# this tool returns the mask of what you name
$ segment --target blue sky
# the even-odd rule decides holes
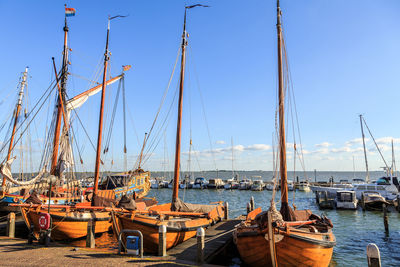
[[[390,162],[390,141],[393,137],[398,152],[400,147],[397,104],[400,96],[398,77],[398,65],[400,61],[400,3],[396,1],[336,1],[281,1],[286,42],[298,112],[307,170],[353,170],[353,155],[357,171],[364,169],[358,114],[363,113],[386,157]],[[271,136],[274,130],[274,113],[276,101],[277,68],[276,57],[276,1],[219,1],[202,1],[212,7],[191,9],[188,15],[189,42],[183,125],[182,168],[186,169],[190,128],[192,132],[194,154],[191,169],[231,169],[231,136],[234,142],[235,168],[243,170],[272,170]],[[108,15],[130,15],[126,18],[113,21],[111,26],[110,47],[112,54],[110,74],[119,75],[121,65],[132,64],[132,69],[126,75],[127,102],[134,121],[137,137],[128,114],[128,164],[133,165],[140,150],[139,144],[151,125],[172,71],[180,43],[184,5],[198,3],[194,1],[160,1],[67,1],[67,5],[77,10],[76,17],[69,18],[71,57],[71,63],[68,94],[72,96],[89,88],[89,83],[77,75],[92,79],[104,52],[105,32]],[[0,67],[0,98],[4,99],[16,86],[20,75],[26,66],[30,66],[29,95],[31,103],[36,102],[54,77],[50,58],[54,56],[60,69],[63,38],[64,1],[11,1],[1,0],[2,15],[0,23],[2,60]],[[159,136],[159,143],[144,167],[151,170],[163,170],[163,162],[169,161],[168,169],[172,169],[176,114],[174,104],[167,130]],[[118,109],[109,156],[105,156],[105,169],[122,169],[122,112]],[[96,138],[99,97],[95,96],[78,112],[93,142]],[[79,165],[78,170],[94,170],[94,152],[78,123],[76,142],[84,158],[84,166]],[[35,123],[37,130],[32,135],[35,159],[40,158],[47,118],[47,109]],[[371,169],[379,169],[383,164],[369,139],[368,146]],[[177,75],[174,75],[162,114],[166,112],[171,104],[177,84]],[[15,104],[13,94],[0,108],[3,115]],[[202,96],[211,140],[209,139],[198,86]],[[113,101],[109,96],[106,108],[110,115]],[[289,153],[289,169],[293,168],[292,158]],[[114,95],[117,87],[113,86],[108,93]],[[168,155],[164,161],[165,143]]]

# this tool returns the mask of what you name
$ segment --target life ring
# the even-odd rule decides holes
[[[50,228],[50,214],[46,213],[41,213],[38,220],[39,226],[41,230],[46,230]]]
[[[14,203],[18,203],[19,201],[20,200],[16,197],[14,197],[13,200]]]

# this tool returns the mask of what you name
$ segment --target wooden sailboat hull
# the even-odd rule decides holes
[[[322,234],[320,233],[308,233],[292,232],[294,233],[284,234],[282,239],[275,244],[276,255],[278,266],[328,266],[331,260],[333,251],[333,247],[335,244],[335,239],[332,232]],[[265,232],[261,232],[257,229],[251,228],[246,229],[240,228],[234,233],[235,238],[235,242],[241,257],[245,263],[251,266],[270,266],[272,265],[269,241],[267,240]]]
[[[121,229],[132,229],[141,231],[144,239],[144,251],[147,253],[157,253],[159,244],[159,228],[161,225],[165,225],[167,230],[166,237],[166,244],[167,250],[195,236],[198,228],[201,227],[206,228],[211,225],[220,221],[223,215],[223,207],[219,204],[213,211],[209,213],[211,216],[198,217],[186,216],[176,216],[162,219],[158,216],[146,215],[116,215],[116,225],[113,226],[118,234]],[[165,211],[170,208],[170,203],[151,207],[150,210],[161,210]]]
[[[107,232],[111,226],[111,217],[110,212],[102,211],[87,211],[83,212],[56,210],[51,209],[50,213],[52,224],[51,238],[54,240],[73,239],[81,238],[86,236],[88,223],[92,219],[95,223],[95,234]],[[47,209],[41,209],[37,210],[26,208],[21,208],[22,214],[29,229],[32,224],[34,227],[34,232],[37,236],[40,230],[39,223],[40,212],[47,213]]]

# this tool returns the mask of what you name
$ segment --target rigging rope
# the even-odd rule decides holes
[[[364,123],[371,137],[372,138],[375,145],[387,169],[389,169],[389,167],[385,159],[384,158],[382,153],[376,142],[376,141],[371,132],[363,116],[362,118]]]
[[[199,91],[200,99],[201,104],[204,118],[208,135],[210,148],[212,156],[215,169],[218,170],[215,158],[215,152],[213,149],[212,140],[209,128],[209,126],[205,110],[205,107],[202,93],[200,87],[200,85],[196,69],[195,63],[193,57],[191,57],[193,64],[194,72],[198,90]],[[189,44],[189,48],[191,52],[190,54],[193,54],[192,50],[190,45]]]

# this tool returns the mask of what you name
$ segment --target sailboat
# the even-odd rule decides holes
[[[15,155],[13,158],[13,153],[18,141],[22,138],[22,133],[26,131],[29,123],[24,130],[21,125],[28,120],[29,114],[25,108],[24,120],[21,120],[21,111],[23,103],[24,91],[25,87],[27,87],[28,67],[26,67],[21,77],[19,88],[17,103],[13,113],[12,120],[13,120],[9,142],[7,142],[8,148],[7,156],[4,161],[0,166],[0,172],[3,177],[0,192],[0,212],[16,211],[18,209],[10,206],[10,204],[22,202],[29,197],[29,190],[48,190],[48,183],[41,180],[45,174],[45,168],[41,169],[36,176],[29,180],[25,181],[13,177],[11,171],[11,166],[16,157]],[[76,201],[80,199],[78,195],[73,193],[68,189],[77,184],[73,181],[68,183],[63,187],[59,187],[57,191],[57,196],[53,196],[53,203],[57,202],[62,203],[69,201]],[[40,195],[40,197],[43,202],[49,202],[49,196],[45,194]],[[16,140],[17,133],[21,136]],[[20,172],[20,176],[24,176],[24,174]],[[2,149],[6,148],[4,145]]]
[[[281,187],[281,208],[279,213],[276,209],[274,201],[274,191],[271,203],[271,208],[267,211],[262,212],[261,208],[258,208],[248,214],[246,220],[236,227],[233,234],[234,240],[241,257],[247,265],[254,266],[328,266],[331,260],[334,245],[337,243],[332,232],[332,224],[328,218],[315,215],[309,210],[294,210],[289,206],[288,199],[285,128],[284,111],[284,73],[282,58],[283,50],[283,38],[281,20],[281,8],[277,0],[277,21],[278,55],[279,93],[279,144]]]
[[[55,240],[80,238],[87,235],[87,227],[89,220],[95,224],[95,233],[102,233],[108,231],[111,226],[110,217],[111,219],[109,204],[114,201],[117,194],[116,188],[104,190],[99,190],[100,167],[101,161],[100,157],[102,144],[103,115],[106,86],[117,79],[106,81],[108,61],[110,53],[108,49],[110,26],[110,21],[117,16],[108,19],[106,45],[104,57],[103,76],[103,80],[102,84],[87,91],[81,94],[69,101],[59,101],[59,105],[60,109],[58,115],[64,117],[64,131],[67,135],[68,127],[68,114],[70,110],[82,104],[91,95],[101,92],[101,98],[96,155],[95,173],[93,191],[93,197],[87,202],[83,202],[72,205],[53,205],[49,203],[48,205],[38,204],[15,204],[21,208],[21,213],[28,227],[34,226],[34,233],[37,237],[40,232],[39,218],[47,213],[51,218],[51,238]],[[145,176],[147,172],[140,170],[136,170],[138,171],[129,173],[129,178],[133,177],[135,182],[143,182],[145,178],[148,184],[150,178]],[[68,30],[67,21],[65,17],[64,36],[64,54],[63,67],[66,67],[67,45],[67,34]],[[146,199],[138,199],[136,205],[137,210],[146,210]],[[52,174],[55,176],[60,176],[60,167],[52,167]],[[62,161],[63,150],[57,161],[57,153],[53,154],[53,158],[52,162]],[[135,184],[128,184],[129,186],[122,189],[128,192],[135,189]],[[56,141],[57,135],[54,136]],[[64,75],[67,72],[63,71]],[[58,145],[53,145],[58,148]],[[58,124],[56,128],[60,127]],[[60,96],[62,96],[62,90]]]
[[[224,187],[224,188],[229,190],[230,189],[238,189],[239,187],[238,174],[235,174],[234,165],[234,153],[233,140],[233,136],[231,139],[231,147],[232,165],[232,178],[228,179],[225,184]]]
[[[364,156],[365,160],[366,170],[366,183],[355,183],[352,190],[356,192],[356,197],[361,200],[363,193],[369,193],[374,192],[382,197],[387,200],[392,200],[396,199],[400,191],[399,181],[397,177],[393,176],[393,156],[394,152],[392,146],[392,166],[389,167],[381,153],[380,149],[374,141],[376,148],[380,154],[385,165],[386,176],[380,178],[375,182],[370,182],[367,156],[367,152],[365,144],[365,137],[363,127],[364,124],[373,140],[374,138],[363,116],[361,114],[359,115],[360,121],[361,131],[363,143]]]
[[[159,244],[159,227],[165,225],[167,230],[166,237],[166,248],[169,249],[195,236],[196,232],[199,227],[207,227],[220,221],[223,216],[224,208],[221,202],[214,205],[206,205],[185,203],[178,198],[179,187],[180,165],[181,126],[185,70],[186,48],[187,44],[186,19],[187,10],[200,5],[185,6],[182,40],[181,47],[181,64],[179,89],[178,112],[175,159],[172,201],[168,203],[150,207],[148,214],[138,212],[134,214],[126,214],[116,213],[112,220],[116,222],[113,226],[115,233],[119,234],[122,229],[133,229],[141,231],[143,235],[144,251],[147,253],[157,253]]]

